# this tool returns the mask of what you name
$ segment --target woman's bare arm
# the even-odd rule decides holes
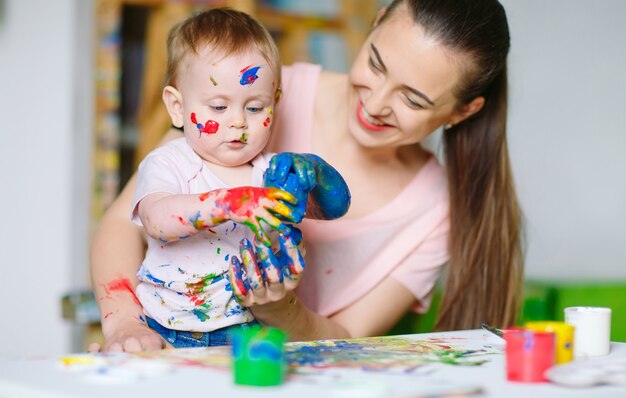
[[[295,341],[372,336],[386,334],[415,303],[414,295],[403,285],[391,277],[386,278],[362,297],[345,308],[329,317],[322,316],[310,310],[296,298],[294,290],[299,283],[305,267],[301,249],[297,244],[294,236],[280,233],[278,237],[279,249],[271,249],[257,241],[251,242],[244,238],[241,243],[239,256],[231,256],[229,275],[232,291],[242,305],[249,307],[257,320],[264,324],[286,330],[290,339]]]
[[[296,297],[293,291],[288,292],[282,300],[272,303],[252,307],[252,312],[258,320],[265,324],[283,329],[287,332],[290,340],[297,341],[324,339],[351,338],[385,335],[415,303],[415,298],[409,290],[394,279],[388,277],[364,296],[346,308],[329,317],[323,317],[306,308]]]
[[[143,259],[145,252],[143,229],[138,227],[130,221],[130,207],[136,184],[136,176],[133,176],[117,198],[107,210],[94,235],[91,248],[90,263],[92,286],[100,309],[103,334],[105,338],[105,346],[92,345],[89,350],[137,351],[147,349],[158,349],[166,346],[165,341],[145,325],[142,308],[134,295],[134,289],[137,284],[136,272]],[[172,129],[165,136],[162,143],[182,136],[179,131]]]

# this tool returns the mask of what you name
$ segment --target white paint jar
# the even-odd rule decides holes
[[[567,324],[574,326],[574,358],[580,358],[609,355],[610,348],[611,309],[606,307],[584,307],[569,307],[564,309],[564,317]]]

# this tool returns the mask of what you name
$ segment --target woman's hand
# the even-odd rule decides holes
[[[236,256],[232,256],[229,272],[230,283],[234,294],[243,306],[248,307],[276,302],[281,300],[298,285],[305,263],[292,234],[286,235],[281,233],[278,238],[280,249],[276,254],[268,247],[256,241],[252,244],[249,240],[243,238],[240,244],[240,259]]]
[[[297,203],[288,206],[291,210],[296,223],[301,222],[305,215],[309,193],[317,184],[317,178],[316,171],[312,162],[307,159],[305,155],[287,152],[275,155],[271,160],[270,164],[264,175],[264,185],[268,187],[273,187],[281,189],[291,193],[296,197]]]
[[[285,184],[290,173],[294,173],[297,178],[297,182],[302,188],[308,192],[315,188],[318,184],[317,177],[316,163],[311,154],[301,154],[289,152],[283,152],[272,157],[270,164],[266,172],[265,177],[267,181],[272,181],[280,186]]]
[[[313,154],[302,154],[285,152],[276,155],[270,160],[270,164],[264,175],[264,185],[268,187],[275,187],[292,193],[297,199],[297,203],[293,206],[289,206],[295,218],[299,223],[306,213],[309,218],[326,220],[339,218],[347,212],[350,205],[351,196],[347,184],[339,172],[321,158]]]

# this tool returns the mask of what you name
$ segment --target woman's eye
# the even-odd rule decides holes
[[[424,107],[420,104],[409,97],[405,97],[406,102],[409,107],[413,109],[424,109]]]
[[[212,106],[210,107],[216,111],[222,111],[226,110],[227,107],[225,106]]]
[[[249,112],[253,113],[257,113],[262,111],[264,109],[261,107],[248,107],[246,108]]]
[[[369,57],[368,59],[368,63],[371,68],[377,71],[381,71],[380,65],[376,64],[372,57]]]

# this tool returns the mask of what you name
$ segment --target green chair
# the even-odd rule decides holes
[[[572,306],[595,306],[608,307],[612,309],[611,329],[611,341],[626,342],[626,281],[609,282],[597,281],[586,282],[534,280],[526,280],[524,290],[524,298],[518,324],[522,325],[527,321],[548,320],[564,321],[564,308]],[[437,288],[430,309],[426,314],[407,313],[389,333],[390,335],[399,334],[424,333],[432,332],[435,324],[437,313],[437,308],[441,299],[441,291]]]

